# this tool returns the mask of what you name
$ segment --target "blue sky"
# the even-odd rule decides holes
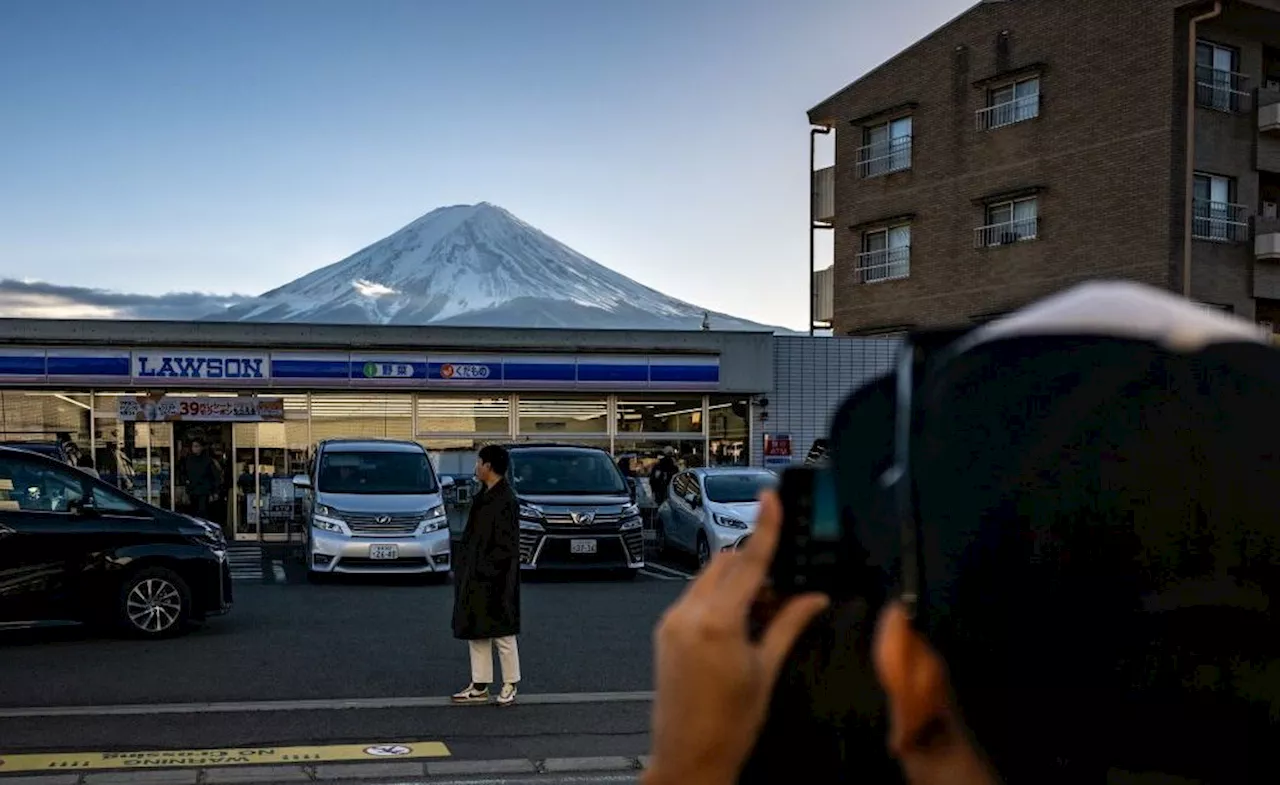
[[[256,294],[346,256],[438,206],[490,200],[605,265],[676,297],[759,321],[803,327],[807,312],[807,123],[804,110],[966,8],[966,0],[902,0],[889,4],[834,0],[344,0],[222,0],[214,2],[4,0],[0,16],[0,276],[150,294],[191,290]]]

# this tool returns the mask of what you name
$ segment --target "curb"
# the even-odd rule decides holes
[[[393,782],[404,783],[408,777],[425,783],[453,781],[460,777],[492,777],[504,775],[587,774],[616,774],[641,771],[649,765],[649,755],[529,759],[453,760],[352,763],[334,763],[300,766],[272,764],[219,767],[81,772],[64,772],[49,774],[0,775],[0,785],[261,785],[281,783]]]

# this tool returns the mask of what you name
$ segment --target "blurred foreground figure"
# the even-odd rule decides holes
[[[795,614],[816,614],[815,598],[799,598],[759,643],[748,637],[741,596],[763,553],[725,565],[695,582],[659,628],[652,782],[782,781],[779,739],[788,740],[791,782],[885,782],[882,758],[842,755],[844,748],[867,750],[874,735],[912,785],[993,785],[997,783],[1280,783],[1280,617],[1273,602],[1280,590],[1280,355],[1255,327],[1133,283],[1098,283],[1078,287],[954,339],[925,363],[905,397],[892,377],[854,395],[834,420],[830,461],[843,497],[843,518],[865,551],[866,612],[845,630],[864,639],[842,644],[831,636],[837,608],[820,618],[784,666],[775,649],[796,639]],[[843,686],[868,684],[873,675],[880,701],[851,694],[844,713],[835,708]],[[801,727],[828,728],[813,741],[790,735],[783,710]],[[764,504],[760,527],[778,526],[777,501]],[[736,706],[738,722],[716,720],[716,704]],[[740,635],[708,620],[737,613]],[[717,592],[698,591],[705,578],[717,579]],[[850,424],[859,424],[858,438],[840,438]],[[750,668],[714,667],[742,658]],[[907,469],[898,487],[892,466]],[[911,425],[894,436],[894,420]],[[758,535],[760,549],[777,539]]]

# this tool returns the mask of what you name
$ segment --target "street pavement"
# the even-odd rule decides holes
[[[529,576],[522,588],[522,704],[512,708],[447,706],[443,698],[465,685],[469,677],[466,647],[451,635],[452,586],[395,578],[346,578],[318,585],[308,584],[299,566],[285,560],[265,564],[260,578],[237,581],[234,611],[179,639],[154,642],[105,638],[74,626],[0,632],[0,752],[177,749],[279,745],[386,743],[407,739],[444,741],[455,759],[543,759],[591,756],[638,756],[647,753],[654,623],[686,586],[687,563],[668,564],[632,581],[585,575]]]

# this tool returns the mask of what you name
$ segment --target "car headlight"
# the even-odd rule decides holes
[[[340,519],[328,516],[317,514],[313,514],[312,519],[312,524],[314,528],[340,534],[346,534],[348,533],[344,522]]]
[[[418,534],[425,534],[440,530],[447,526],[447,519],[445,509],[443,505],[437,505],[429,510],[426,514],[418,530]]]
[[[713,516],[713,520],[717,525],[728,528],[744,530],[749,526],[743,521],[739,519],[715,513]]]
[[[543,524],[545,517],[543,511],[537,506],[520,503],[518,513],[520,528],[524,530],[537,531],[545,531]]]
[[[643,524],[640,515],[640,511],[637,505],[633,504],[629,504],[623,508],[620,514],[621,521],[620,530],[631,530],[641,528]]]

